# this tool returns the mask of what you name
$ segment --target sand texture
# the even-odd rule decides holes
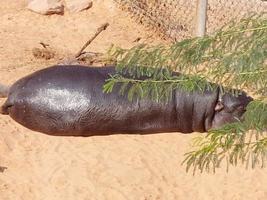
[[[62,137],[54,137],[31,131],[23,127],[14,121],[8,116],[0,116],[0,165],[3,169],[0,173],[0,200],[257,200],[267,200],[267,169],[246,170],[244,166],[232,167],[227,174],[224,166],[214,174],[197,174],[193,177],[191,173],[185,173],[185,167],[181,165],[184,153],[191,149],[189,143],[196,134],[165,133],[152,135],[118,135],[84,138]],[[21,77],[37,70],[56,63],[61,59],[76,53],[84,43],[102,23],[109,22],[110,25],[107,30],[97,37],[87,50],[98,52],[104,52],[112,43],[126,47],[134,46],[136,38],[141,37],[141,41],[157,43],[160,39],[135,22],[123,12],[117,9],[111,1],[103,0],[94,1],[93,8],[83,12],[72,14],[67,12],[62,16],[43,16],[32,12],[26,9],[26,1],[22,0],[5,1],[0,0],[0,83],[11,84]],[[32,48],[40,47],[39,42],[48,43],[56,52],[56,57],[50,60],[36,59],[32,54]],[[0,99],[1,105],[6,99]]]

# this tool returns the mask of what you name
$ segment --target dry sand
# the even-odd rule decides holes
[[[180,165],[183,159],[183,154],[190,150],[189,141],[197,134],[185,135],[178,133],[167,133],[143,136],[139,135],[118,135],[86,138],[58,137],[49,136],[28,130],[15,122],[9,116],[0,116],[0,166],[8,168],[0,173],[0,200],[139,200],[193,200],[197,199],[202,200],[249,200],[256,199],[263,200],[267,199],[267,169],[246,170],[243,166],[231,168],[227,174],[224,167],[218,170],[216,174],[198,174],[194,176],[185,172],[185,168]],[[76,14],[67,13],[63,16],[42,16],[25,9],[26,2],[22,0],[5,1],[0,0],[0,82],[10,84],[21,77],[32,72],[55,63],[61,58],[77,52],[82,45],[94,32],[99,25],[107,21],[112,25],[89,46],[91,51],[103,52],[112,43],[127,47],[134,45],[133,41],[138,37],[147,42],[156,42],[160,40],[136,24],[125,14],[115,8],[111,1],[105,0],[94,1],[94,7],[87,11]],[[47,43],[57,50],[58,54],[55,59],[48,61],[35,59],[31,52],[33,47],[39,47],[39,41]]]

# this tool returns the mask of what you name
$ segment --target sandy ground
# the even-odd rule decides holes
[[[244,166],[231,168],[227,174],[224,167],[218,170],[216,174],[198,174],[194,176],[185,172],[185,167],[181,165],[184,153],[190,150],[189,142],[196,134],[185,135],[178,133],[167,133],[143,136],[137,135],[118,135],[86,138],[58,137],[49,136],[28,130],[15,122],[8,116],[0,116],[0,166],[8,168],[0,173],[0,200],[127,200],[193,200],[197,199],[202,200],[236,200],[267,199],[267,169],[246,170]],[[5,1],[0,0],[0,82],[10,84],[21,77],[32,72],[58,62],[59,59],[66,57],[77,52],[82,45],[95,31],[100,24],[108,22],[112,25],[90,45],[89,50],[103,52],[113,43],[126,47],[131,47],[137,37],[141,37],[143,41],[156,43],[160,40],[136,24],[123,13],[115,8],[111,1],[105,0],[94,1],[94,8],[78,14],[71,14],[67,13],[63,16],[42,16],[29,11],[25,7],[26,3],[22,0]],[[40,47],[40,41],[50,44],[57,52],[57,56],[50,61],[34,59],[31,52],[34,47]]]

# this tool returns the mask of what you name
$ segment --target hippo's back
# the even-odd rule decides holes
[[[19,80],[11,87],[8,99],[5,105],[9,107],[8,112],[11,117],[21,124],[33,130],[55,135],[83,135],[87,136],[91,134],[115,132],[132,131],[138,130],[161,129],[160,125],[163,124],[172,130],[173,116],[166,116],[161,119],[157,119],[163,110],[166,111],[166,107],[160,104],[150,103],[147,105],[138,101],[133,102],[129,102],[126,96],[120,96],[117,91],[107,94],[102,92],[105,81],[115,71],[114,67],[101,67],[67,66],[54,66],[36,72]],[[139,113],[140,119],[135,118],[136,114],[141,111],[141,115]],[[173,107],[170,107],[169,113],[172,114]],[[163,122],[157,120],[164,120]]]

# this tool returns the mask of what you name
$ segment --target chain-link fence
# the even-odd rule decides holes
[[[152,28],[165,37],[177,40],[179,40],[191,37],[195,35],[196,25],[196,14],[197,0],[126,0],[114,0],[122,9],[131,13],[138,22]],[[207,13],[206,30],[208,34],[216,30],[231,20],[237,20],[252,13],[256,13],[267,12],[267,1],[259,0],[208,0]]]

